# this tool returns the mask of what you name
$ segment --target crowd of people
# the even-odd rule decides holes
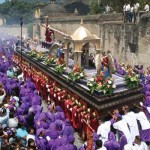
[[[119,113],[119,109],[115,109],[113,112],[109,112],[109,114],[112,118],[110,120],[106,120],[106,118],[99,118],[99,125],[97,129],[97,133],[94,133],[94,140],[93,149],[97,148],[99,150],[149,150],[150,142],[150,77],[149,75],[143,79],[145,79],[146,80],[141,80],[141,84],[143,85],[144,100],[142,103],[142,99],[139,104],[134,104],[134,108],[133,106],[131,110],[128,105],[123,106],[121,111]],[[87,142],[79,149],[82,150],[86,150],[87,146]]]
[[[124,4],[123,9],[124,22],[132,22],[136,23],[138,18],[139,18],[139,12],[140,4],[138,2],[133,4],[131,4],[127,2],[127,3]],[[143,11],[148,12],[149,12],[150,9],[149,6],[148,2],[145,2],[145,5]]]
[[[40,89],[37,85],[36,82],[26,75],[26,79],[21,73],[26,71],[26,69],[21,70],[20,66],[14,63],[12,57],[14,53],[12,48],[10,51],[11,45],[15,42],[16,38],[10,41],[6,48],[3,44],[0,50],[0,101],[0,143],[1,149],[8,149],[17,150],[21,149],[34,150],[38,149],[41,150],[76,150],[77,148],[74,144],[75,139],[74,134],[74,128],[80,131],[82,127],[86,130],[86,125],[84,126],[80,126],[84,123],[82,116],[84,116],[85,121],[88,121],[91,112],[85,107],[81,107],[81,102],[71,99],[64,101],[64,106],[60,101],[63,97],[64,91],[55,95],[55,92],[49,86],[50,93],[52,92],[51,100],[46,110],[43,110],[42,101],[43,97],[41,96]],[[90,121],[89,125],[93,128],[93,137],[94,143],[92,143],[93,150],[147,150],[150,143],[150,78],[149,73],[145,78],[143,66],[135,66],[132,70],[132,66],[121,66],[115,59],[115,67],[118,74],[122,75],[133,72],[139,74],[140,78],[143,79],[141,83],[143,86],[143,92],[145,95],[144,101],[139,104],[135,104],[135,108],[131,110],[129,106],[125,105],[120,112],[116,109],[110,113],[111,118],[109,121],[105,118],[99,118],[93,117],[93,121]],[[78,149],[85,150],[89,148],[86,142],[83,146]],[[82,119],[78,118],[78,113],[80,115]],[[89,111],[89,113],[79,113],[84,112]],[[58,97],[57,101],[53,101]],[[78,105],[72,104],[76,102]]]
[[[120,64],[115,58],[114,63],[116,71],[116,73],[122,76],[127,75],[127,74],[131,76],[134,76],[132,75],[137,74],[141,80],[142,79],[144,82],[145,80],[145,76],[149,76],[150,74],[150,67],[147,67],[146,70],[144,69],[143,65],[133,65],[135,66],[128,65],[123,64],[125,63]]]
[[[0,52],[1,55],[0,60],[1,71],[0,69],[0,78],[1,88],[0,95],[4,98],[1,102],[0,115],[0,149],[10,149],[14,150],[25,149],[35,150],[36,149],[43,150],[50,149],[57,150],[62,150],[66,149],[71,150],[71,149],[76,150],[77,148],[73,143],[75,139],[74,136],[74,130],[69,120],[65,118],[65,115],[60,106],[48,105],[47,111],[43,111],[42,102],[42,97],[38,93],[36,86],[29,77],[26,81],[22,78],[17,78],[20,73],[20,68],[17,68],[12,60],[13,50],[8,54],[6,49],[3,46]]]

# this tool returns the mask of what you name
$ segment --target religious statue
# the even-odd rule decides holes
[[[97,75],[100,75],[101,70],[102,71],[104,72],[104,76],[105,78],[109,76],[113,76],[111,75],[113,74],[115,70],[114,61],[110,51],[107,52],[107,56],[104,50],[102,53],[99,51],[97,51],[95,58],[95,65],[97,73]]]
[[[52,42],[54,34],[54,31],[50,29],[47,27],[46,30],[45,34],[46,38],[45,37],[46,42]]]
[[[63,43],[62,44],[60,40],[59,46],[57,50],[57,54],[56,55],[58,59],[59,57],[60,62],[62,60],[63,61],[64,60],[64,56],[63,47],[64,46]]]
[[[114,60],[110,51],[107,51],[108,63],[110,76],[114,73],[115,69],[114,62]]]
[[[102,69],[104,72],[104,76],[107,77],[110,75],[109,68],[109,61],[108,57],[105,52],[104,50],[102,53],[101,63],[102,65]]]
[[[99,75],[101,71],[102,67],[101,60],[101,55],[100,51],[97,51],[95,57],[95,65],[97,73],[97,75]]]

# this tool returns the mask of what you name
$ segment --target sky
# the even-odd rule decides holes
[[[0,4],[1,3],[5,2],[5,0],[0,0]]]

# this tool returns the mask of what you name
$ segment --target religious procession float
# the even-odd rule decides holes
[[[55,102],[55,105],[60,105],[63,109],[67,117],[72,123],[74,128],[77,129],[84,128],[84,124],[89,124],[92,129],[96,131],[98,126],[98,117],[109,117],[109,115],[113,110],[117,108],[121,110],[122,106],[128,104],[129,108],[133,108],[134,104],[140,102],[143,98],[142,87],[140,83],[139,75],[132,72],[129,66],[127,74],[119,73],[124,71],[117,63],[117,62],[111,59],[111,52],[107,52],[107,54],[103,51],[100,50],[98,44],[99,38],[90,34],[81,24],[81,27],[75,31],[75,33],[69,37],[66,37],[66,44],[59,43],[58,44],[54,42],[49,44],[44,43],[41,47],[31,48],[31,50],[27,50],[26,48],[22,48],[18,47],[14,56],[13,60],[21,69],[25,77],[26,78],[30,78],[34,81],[39,92],[42,97],[50,103]],[[85,42],[89,44],[90,40],[97,45],[95,59],[95,67],[91,68],[82,66],[83,59],[81,47]],[[73,60],[69,56],[69,52],[68,47],[65,47],[69,41],[73,41],[76,46],[80,49],[73,52]],[[78,40],[76,35],[80,34],[81,30],[87,33],[84,35],[90,35],[91,38],[78,36]],[[58,45],[57,49],[52,49],[53,45]],[[84,137],[87,135],[84,131]],[[51,47],[46,47],[48,45]],[[48,32],[48,28],[46,31]],[[87,61],[85,58],[85,62]]]

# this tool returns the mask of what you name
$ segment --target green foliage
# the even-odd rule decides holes
[[[34,10],[35,3],[34,2],[30,2],[30,3],[20,0],[12,0],[10,1],[6,1],[5,3],[1,4],[0,5],[0,12],[6,19],[6,23],[9,25],[15,24],[19,24],[20,22],[20,17],[23,17],[23,23],[26,24],[32,21]]]
[[[90,93],[93,94],[95,90],[96,90],[98,85],[97,84],[96,80],[93,78],[92,78],[88,80],[87,85],[90,90]]]
[[[28,55],[33,58],[33,57],[37,57],[37,56],[36,52],[31,50]]]
[[[136,75],[133,75],[132,77],[128,75],[125,77],[126,86],[130,89],[139,87],[140,83],[140,81],[138,75],[134,74]]]
[[[44,62],[45,65],[49,66],[53,64],[55,64],[56,60],[56,56],[52,56],[50,57],[46,57],[45,61]]]
[[[90,9],[90,14],[99,14],[103,13],[105,9],[103,5],[102,6],[102,2],[99,6],[98,3],[98,1],[96,0],[94,0],[90,2],[90,7],[89,5]]]
[[[55,71],[59,74],[63,74],[65,71],[65,64],[57,64],[55,68]]]

